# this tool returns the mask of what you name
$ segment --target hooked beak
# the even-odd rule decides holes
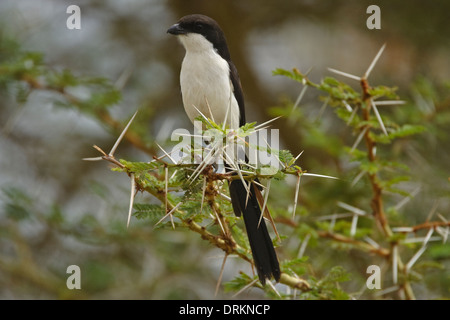
[[[184,29],[177,23],[177,24],[172,25],[166,32],[174,35],[178,35],[185,34],[188,32]]]

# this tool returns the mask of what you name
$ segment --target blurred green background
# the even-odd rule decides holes
[[[315,82],[329,74],[328,66],[361,76],[382,44],[386,43],[386,49],[371,76],[371,83],[398,87],[399,97],[410,102],[406,111],[388,111],[401,120],[424,124],[429,130],[421,136],[393,145],[391,155],[402,159],[411,169],[412,181],[401,186],[407,191],[420,190],[401,212],[411,224],[423,223],[435,204],[438,212],[449,219],[450,136],[449,105],[450,45],[449,2],[444,0],[424,1],[324,1],[305,0],[291,1],[255,0],[237,1],[186,1],[116,0],[100,1],[2,0],[0,4],[0,38],[12,38],[25,50],[41,52],[47,64],[55,68],[68,68],[76,75],[108,78],[122,91],[122,101],[110,110],[115,118],[126,121],[138,108],[147,121],[148,139],[164,142],[175,128],[190,128],[190,122],[183,111],[178,78],[184,48],[165,31],[182,16],[191,13],[207,14],[217,20],[226,34],[232,57],[239,71],[246,101],[248,121],[267,121],[270,117],[269,109],[288,99],[295,100],[302,87],[284,78],[271,76],[275,68],[297,68],[304,73],[311,68],[309,76]],[[126,176],[111,172],[105,163],[82,162],[81,158],[98,155],[91,145],[96,144],[108,151],[118,135],[82,112],[59,107],[53,94],[45,91],[33,92],[24,104],[16,101],[14,88],[1,88],[0,113],[0,299],[92,298],[109,299],[212,299],[224,253],[211,247],[197,236],[181,230],[155,230],[149,222],[132,219],[130,227],[126,229],[130,182]],[[301,166],[316,173],[340,176],[352,166],[333,152],[333,144],[317,146],[306,134],[294,134],[285,118],[273,123],[280,131],[282,146],[296,154],[303,150]],[[299,205],[318,216],[332,214],[337,200],[352,203],[353,194],[348,185],[326,181],[315,181],[302,186]],[[343,265],[353,276],[346,289],[351,292],[360,290],[364,283],[366,265],[356,253],[350,253],[343,262],[338,252],[328,246],[328,251],[320,247],[306,249],[311,265],[318,270],[337,264]],[[313,90],[309,90],[301,104],[304,121],[339,140],[343,139],[342,125],[328,108],[322,116],[320,123],[315,122],[322,104]],[[448,244],[443,244],[439,252],[434,252],[444,267],[415,289],[418,298],[425,299],[449,296],[450,281]],[[66,268],[74,263],[82,269],[82,290],[72,292],[66,288]],[[150,158],[124,141],[116,154],[118,158],[147,162]],[[81,30],[66,29],[67,8],[71,3],[81,7]],[[366,8],[375,3],[381,8],[381,30],[368,30]],[[229,281],[241,270],[251,273],[248,265],[230,258],[225,268],[224,281]],[[288,180],[277,196],[273,196],[275,204],[292,202],[295,182]],[[256,290],[251,290],[238,298],[258,298],[263,296]],[[219,291],[217,298],[231,298],[232,294]],[[139,194],[137,202],[153,201]]]

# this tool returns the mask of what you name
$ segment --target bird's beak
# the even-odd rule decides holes
[[[166,32],[174,35],[186,34],[188,32],[184,29],[177,23],[177,24],[172,25]]]

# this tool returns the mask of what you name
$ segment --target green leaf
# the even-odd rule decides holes
[[[442,243],[440,244],[436,244],[430,247],[428,251],[428,253],[432,258],[437,260],[440,259],[450,259],[450,245],[449,245],[446,243]]]
[[[6,197],[8,198],[4,206],[4,210],[7,216],[12,219],[17,221],[27,219],[31,216],[31,208],[33,201],[25,192],[17,188],[6,188],[2,190]]]
[[[224,286],[224,291],[227,292],[236,292],[240,290],[246,286],[254,280],[253,278],[242,272],[240,272],[239,276],[230,281],[225,283]]]
[[[66,87],[72,87],[77,86],[81,83],[80,82],[77,77],[74,76],[72,72],[68,69],[64,69],[63,71],[59,72],[49,72],[47,75],[46,79],[48,83],[49,86],[58,89],[62,89]]]
[[[160,204],[161,205],[153,204],[140,204],[136,203],[132,206],[135,210],[136,211],[132,214],[138,219],[149,219],[153,221],[155,220],[159,220],[164,214],[165,216],[165,208]]]
[[[281,68],[277,68],[271,73],[274,75],[281,75],[289,78],[295,81],[302,83],[305,78],[297,69],[293,69],[293,71],[292,72]]]
[[[373,97],[376,99],[382,97],[384,97],[388,99],[394,99],[398,98],[396,93],[394,92],[399,89],[396,87],[389,87],[381,85],[371,88],[369,88],[368,93]]]
[[[391,139],[404,137],[421,133],[425,131],[426,131],[426,127],[425,127],[421,125],[414,125],[406,124],[396,129],[392,132],[389,132],[389,138]]]

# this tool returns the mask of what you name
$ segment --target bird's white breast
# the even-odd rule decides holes
[[[232,128],[239,128],[239,106],[233,94],[233,88],[230,79],[230,72],[228,62],[225,60],[216,52],[211,43],[202,36],[198,34],[189,34],[179,37],[186,50],[186,54],[183,61],[180,76],[180,80],[183,102],[186,113],[192,122],[200,115],[196,109],[200,110],[205,116],[212,119],[218,124],[222,124],[227,117],[227,124]]]

